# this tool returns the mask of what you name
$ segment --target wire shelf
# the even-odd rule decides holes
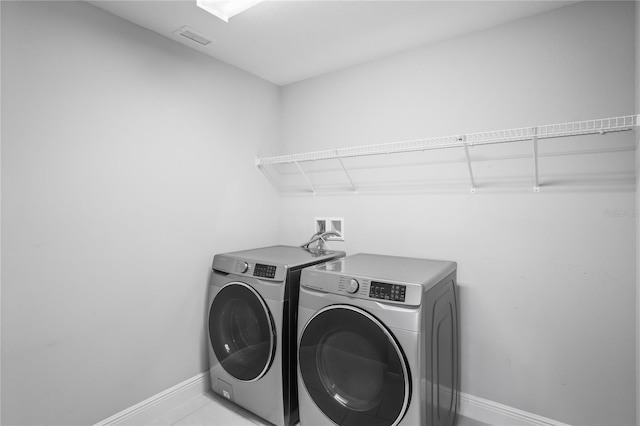
[[[469,154],[468,146],[527,141],[533,141],[534,149],[535,174],[534,179],[534,191],[538,192],[537,160],[538,162],[537,143],[538,139],[546,139],[598,134],[631,130],[640,125],[640,114],[623,116],[536,126],[430,138],[386,143],[317,151],[270,157],[256,158],[255,165],[264,170],[262,166],[284,164],[295,164],[298,169],[305,179],[312,192],[316,193],[315,189],[301,167],[300,163],[325,160],[339,160],[353,190],[358,191],[342,161],[344,158],[424,151],[428,150],[464,147],[472,185],[471,192],[475,192],[475,187]]]

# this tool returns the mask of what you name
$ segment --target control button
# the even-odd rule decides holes
[[[246,273],[249,268],[249,266],[247,262],[242,262],[239,266],[239,272],[242,273]]]
[[[351,279],[349,283],[349,285],[347,289],[347,292],[352,294],[356,292],[359,288],[359,282],[355,279]]]

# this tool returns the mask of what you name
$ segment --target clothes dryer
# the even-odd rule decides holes
[[[298,321],[299,333],[298,368],[300,421],[302,426],[317,426],[331,424],[343,426],[414,426],[418,425],[445,426],[455,425],[459,396],[458,304],[456,285],[456,262],[362,254],[358,254],[307,269],[302,271]]]
[[[344,257],[344,251],[320,251],[288,246],[273,246],[263,248],[216,255],[213,261],[213,269],[209,291],[209,317],[208,321],[210,373],[212,390],[277,426],[293,425],[298,419],[296,346],[297,312],[301,268]]]

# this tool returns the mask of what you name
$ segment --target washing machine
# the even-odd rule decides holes
[[[216,255],[213,261],[213,268],[209,291],[209,315],[208,322],[210,373],[212,390],[277,426],[291,425],[298,421],[296,350],[297,304],[299,292],[299,281],[302,268],[343,257],[346,253],[339,251],[315,250],[282,245]]]
[[[302,426],[338,425],[345,426],[414,426],[423,425],[434,426],[455,425],[459,402],[459,367],[458,304],[455,262],[365,254],[358,254],[303,270],[298,311],[298,366],[300,422]]]

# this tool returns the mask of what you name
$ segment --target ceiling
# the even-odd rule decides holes
[[[396,53],[487,28],[568,5],[576,2],[558,0],[536,1],[515,0],[509,1],[464,1],[336,0],[268,0],[230,19],[227,23],[198,8],[195,0],[130,0],[126,1],[102,0],[89,3],[148,29],[279,85],[284,85],[384,57]],[[205,47],[174,32],[185,25],[213,41]]]

